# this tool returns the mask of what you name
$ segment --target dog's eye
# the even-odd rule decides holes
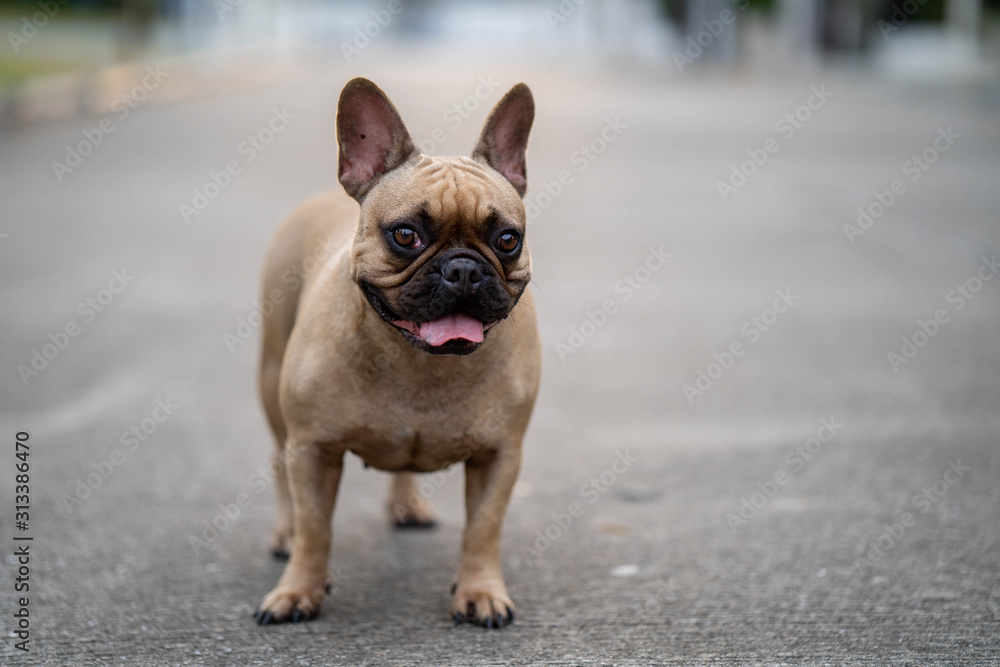
[[[407,249],[415,249],[419,248],[423,245],[419,236],[413,229],[406,227],[400,227],[393,231],[393,240],[400,246]]]
[[[510,232],[506,232],[497,239],[496,244],[497,249],[505,253],[511,253],[518,247],[520,239],[517,234]]]

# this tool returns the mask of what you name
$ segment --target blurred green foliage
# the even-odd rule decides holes
[[[673,20],[678,21],[682,21],[686,11],[689,0],[658,0],[664,14]],[[778,0],[749,0],[749,9],[762,10],[771,10]],[[743,7],[742,0],[738,2],[734,0],[733,5]]]
[[[924,0],[912,17],[916,21],[940,21],[944,19],[947,0]],[[894,5],[901,5],[903,0],[828,0],[828,4],[857,4],[861,3],[873,6],[877,15],[887,17],[891,14]],[[689,0],[658,0],[664,14],[673,20],[682,22]],[[769,11],[775,8],[780,0],[749,0],[749,9]],[[1000,0],[982,0],[983,9],[995,12],[1000,11]],[[738,1],[734,0],[732,4],[742,6],[742,0]]]
[[[120,11],[123,4],[127,4],[129,0],[70,0],[66,2],[59,0],[50,0],[46,5],[56,4],[60,13],[65,12],[69,14],[104,13],[116,13]],[[6,13],[30,14],[39,10],[39,0],[0,0],[0,9]]]
[[[53,62],[22,58],[0,58],[0,88],[13,85],[36,77],[60,74],[72,71],[74,64],[63,62]]]
[[[944,19],[945,15],[945,0],[926,0],[911,17],[913,21],[940,21]],[[888,17],[892,11],[892,3],[886,3],[889,7],[883,11],[883,16]]]

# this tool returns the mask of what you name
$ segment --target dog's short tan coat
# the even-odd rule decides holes
[[[429,472],[462,462],[466,475],[466,523],[451,610],[456,618],[498,627],[513,619],[513,606],[500,571],[499,548],[503,519],[520,466],[522,441],[535,400],[540,374],[540,349],[532,298],[526,287],[531,272],[527,246],[513,264],[496,258],[483,234],[489,218],[498,214],[524,232],[524,150],[535,107],[525,85],[515,86],[491,113],[472,157],[429,157],[416,151],[394,107],[372,82],[355,78],[343,90],[338,115],[341,184],[354,198],[339,189],[308,200],[283,224],[267,254],[263,284],[265,297],[277,289],[286,296],[264,323],[259,389],[276,442],[278,517],[273,543],[276,551],[290,551],[290,560],[278,584],[261,602],[256,618],[261,624],[314,617],[323,598],[332,541],[331,520],[346,451],[353,452],[369,466],[395,473],[389,500],[397,521],[432,522],[432,509],[417,493],[413,472]],[[506,319],[489,328],[479,349],[464,356],[431,354],[406,342],[403,333],[376,313],[359,284],[376,286],[390,307],[410,279],[439,250],[457,247],[472,249],[490,262],[515,304]],[[405,262],[388,250],[383,223],[411,214],[415,206],[441,224],[443,230],[415,261]],[[319,248],[337,248],[320,262],[309,262]],[[288,275],[303,275],[303,280],[288,281]]]

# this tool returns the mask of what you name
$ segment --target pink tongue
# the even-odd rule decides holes
[[[451,314],[434,321],[419,324],[419,337],[432,346],[439,346],[452,339],[463,339],[471,342],[478,343],[484,341],[484,328],[481,322],[463,314]]]

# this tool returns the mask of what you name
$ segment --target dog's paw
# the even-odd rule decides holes
[[[464,622],[480,625],[488,629],[505,627],[514,621],[514,605],[507,593],[503,580],[490,580],[461,582],[454,587],[454,594],[451,607],[451,613],[456,625]]]
[[[318,615],[321,602],[330,588],[329,582],[318,587],[304,586],[285,586],[279,585],[266,596],[256,611],[254,616],[257,625],[266,625],[287,622],[297,622],[310,620]]]
[[[271,551],[273,557],[280,560],[287,560],[290,556],[293,537],[291,528],[276,528],[273,532],[269,544]]]
[[[394,526],[401,529],[418,528],[434,528],[437,524],[436,516],[433,508],[427,501],[415,508],[407,504],[395,503],[390,509],[391,518]]]

